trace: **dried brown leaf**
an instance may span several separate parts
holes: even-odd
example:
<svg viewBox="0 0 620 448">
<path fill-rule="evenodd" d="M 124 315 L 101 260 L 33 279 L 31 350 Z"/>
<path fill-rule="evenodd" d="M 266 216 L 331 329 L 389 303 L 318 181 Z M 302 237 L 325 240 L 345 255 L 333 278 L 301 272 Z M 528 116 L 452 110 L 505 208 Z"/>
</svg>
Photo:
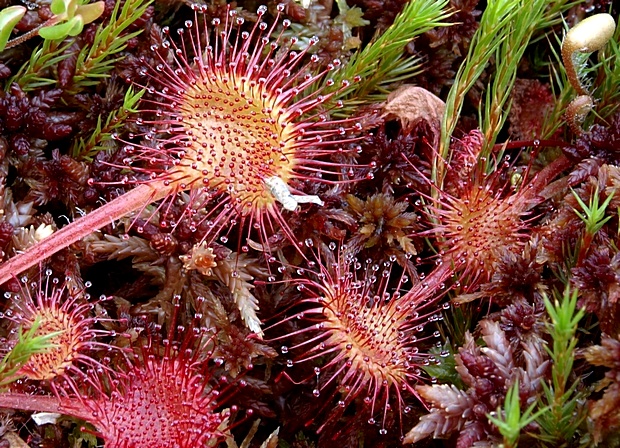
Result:
<svg viewBox="0 0 620 448">
<path fill-rule="evenodd" d="M 428 122 L 436 133 L 439 131 L 446 104 L 439 98 L 427 90 L 423 88 L 411 85 L 403 85 L 389 95 L 386 102 L 383 107 L 384 112 L 383 117 L 390 119 L 396 118 L 401 122 L 404 132 L 408 133 L 413 130 L 414 126 L 422 121 Z"/>
</svg>

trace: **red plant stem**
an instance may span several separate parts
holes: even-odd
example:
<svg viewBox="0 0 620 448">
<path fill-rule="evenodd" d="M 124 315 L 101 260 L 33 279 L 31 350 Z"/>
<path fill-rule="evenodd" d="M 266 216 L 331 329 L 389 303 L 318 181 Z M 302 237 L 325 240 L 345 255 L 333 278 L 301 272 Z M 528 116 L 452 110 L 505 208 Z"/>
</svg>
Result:
<svg viewBox="0 0 620 448">
<path fill-rule="evenodd" d="M 152 202 L 162 199 L 172 193 L 173 187 L 166 185 L 161 181 L 148 184 L 143 184 L 107 203 L 83 217 L 64 227 L 52 235 L 0 265 L 0 285 L 17 275 L 77 241 L 132 212 L 142 209 Z"/>
<path fill-rule="evenodd" d="M 92 414 L 78 399 L 72 400 L 69 405 L 63 405 L 57 397 L 38 395 L 29 395 L 18 393 L 0 393 L 0 408 L 4 408 L 15 409 L 24 411 L 56 413 L 65 414 L 88 421 L 92 420 Z"/>
<path fill-rule="evenodd" d="M 18 393 L 0 393 L 0 408 L 4 408 L 17 409 L 25 411 L 59 413 L 61 407 L 59 399 L 51 396 L 35 395 L 29 395 Z"/>
<path fill-rule="evenodd" d="M 572 146 L 571 144 L 562 140 L 540 140 L 522 140 L 506 142 L 502 143 L 498 143 L 493 146 L 493 152 L 497 153 L 501 150 L 508 149 L 519 149 L 525 147 L 534 147 L 538 148 L 545 147 L 559 147 L 563 148 Z"/>
<path fill-rule="evenodd" d="M 58 16 L 53 16 L 45 22 L 33 29 L 9 41 L 6 45 L 4 49 L 6 50 L 14 47 L 38 35 L 38 33 L 43 27 L 50 26 L 54 25 L 59 22 Z"/>
<path fill-rule="evenodd" d="M 589 251 L 594 235 L 586 231 L 582 239 L 582 243 L 579 249 L 577 260 L 575 264 L 576 267 L 580 267 L 583 266 L 584 261 L 589 252 Z"/>
<path fill-rule="evenodd" d="M 574 164 L 564 155 L 560 156 L 537 173 L 524 194 L 524 198 L 526 201 L 530 201 L 529 208 L 534 207 L 548 198 L 550 193 L 545 189 L 550 185 L 551 181 L 555 178 L 562 172 L 572 166 Z"/>
<path fill-rule="evenodd" d="M 426 301 L 431 295 L 435 293 L 440 285 L 446 282 L 455 271 L 455 267 L 449 262 L 444 261 L 441 265 L 434 270 L 425 278 L 418 283 L 408 292 L 401 297 L 401 302 L 410 304 L 412 306 L 416 306 Z M 442 296 L 439 294 L 438 298 Z"/>
</svg>

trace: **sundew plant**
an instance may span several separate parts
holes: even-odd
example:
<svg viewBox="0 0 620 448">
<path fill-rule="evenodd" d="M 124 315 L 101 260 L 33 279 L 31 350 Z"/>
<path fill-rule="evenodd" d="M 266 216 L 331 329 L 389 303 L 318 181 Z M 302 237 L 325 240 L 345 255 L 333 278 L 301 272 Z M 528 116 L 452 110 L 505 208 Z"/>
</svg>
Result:
<svg viewBox="0 0 620 448">
<path fill-rule="evenodd" d="M 157 448 L 196 447 L 343 447 L 620 447 L 620 54 L 617 4 L 609 0 L 335 0 L 237 1 L 111 0 L 7 1 L 0 13 L 0 446 Z"/>
</svg>

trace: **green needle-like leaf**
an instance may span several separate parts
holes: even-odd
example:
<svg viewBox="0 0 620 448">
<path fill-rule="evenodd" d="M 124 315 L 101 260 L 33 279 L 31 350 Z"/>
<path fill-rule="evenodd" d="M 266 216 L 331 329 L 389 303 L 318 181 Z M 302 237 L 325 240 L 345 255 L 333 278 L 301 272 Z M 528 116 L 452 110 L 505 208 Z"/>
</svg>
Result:
<svg viewBox="0 0 620 448">
<path fill-rule="evenodd" d="M 491 414 L 487 416 L 490 422 L 497 426 L 504 439 L 504 446 L 507 448 L 514 448 L 517 446 L 521 431 L 524 428 L 545 412 L 547 409 L 542 409 L 533 414 L 536 404 L 535 402 L 522 413 L 519 396 L 519 382 L 517 379 L 506 393 L 503 412 L 499 407 L 495 415 Z"/>
<path fill-rule="evenodd" d="M 594 235 L 603 227 L 605 223 L 611 219 L 611 216 L 604 217 L 606 210 L 612 199 L 614 194 L 609 194 L 607 198 L 603 203 L 599 205 L 599 192 L 597 187 L 589 201 L 587 206 L 575 191 L 571 190 L 573 195 L 578 203 L 583 212 L 573 209 L 576 214 L 580 217 L 586 226 L 586 232 L 590 235 Z"/>
<path fill-rule="evenodd" d="M 382 101 L 386 98 L 388 85 L 411 76 L 420 70 L 420 62 L 414 57 L 404 57 L 404 48 L 412 39 L 436 27 L 450 25 L 444 21 L 452 13 L 447 10 L 448 0 L 418 0 L 408 2 L 404 9 L 396 18 L 394 22 L 384 33 L 377 37 L 361 51 L 353 55 L 347 65 L 334 74 L 334 89 L 339 89 L 344 80 L 353 80 L 356 76 L 362 80 L 353 83 L 347 88 L 339 91 L 331 100 L 343 100 L 345 105 L 340 114 L 348 108 L 372 102 Z"/>
<path fill-rule="evenodd" d="M 20 378 L 18 371 L 27 363 L 31 356 L 45 352 L 57 346 L 49 341 L 62 333 L 62 331 L 53 332 L 43 335 L 35 336 L 40 326 L 40 318 L 37 317 L 28 331 L 24 332 L 22 328 L 19 329 L 18 340 L 15 345 L 0 362 L 0 388 L 9 384 Z"/>
<path fill-rule="evenodd" d="M 546 349 L 552 361 L 551 366 L 551 383 L 542 383 L 543 395 L 539 400 L 538 406 L 547 410 L 536 419 L 541 430 L 537 436 L 547 447 L 568 446 L 563 444 L 571 441 L 578 428 L 586 417 L 586 409 L 584 395 L 578 388 L 582 382 L 577 378 L 570 385 L 569 380 L 572 373 L 577 341 L 575 337 L 579 321 L 584 317 L 586 311 L 577 308 L 578 296 L 578 290 L 571 291 L 567 288 L 560 299 L 555 298 L 553 302 L 545 295 L 543 297 L 545 306 L 551 322 L 547 324 L 547 330 L 553 340 L 552 347 Z"/>
</svg>

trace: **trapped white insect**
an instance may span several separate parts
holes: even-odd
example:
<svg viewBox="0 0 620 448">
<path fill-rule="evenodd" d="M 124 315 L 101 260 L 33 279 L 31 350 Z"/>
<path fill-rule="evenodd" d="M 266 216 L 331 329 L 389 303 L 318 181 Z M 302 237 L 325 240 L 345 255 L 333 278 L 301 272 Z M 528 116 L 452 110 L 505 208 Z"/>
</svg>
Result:
<svg viewBox="0 0 620 448">
<path fill-rule="evenodd" d="M 296 210 L 298 204 L 307 203 L 312 203 L 320 206 L 324 205 L 323 201 L 316 195 L 292 195 L 288 186 L 281 178 L 274 176 L 263 180 L 270 192 L 277 201 L 282 204 L 283 208 L 290 211 Z"/>
</svg>

